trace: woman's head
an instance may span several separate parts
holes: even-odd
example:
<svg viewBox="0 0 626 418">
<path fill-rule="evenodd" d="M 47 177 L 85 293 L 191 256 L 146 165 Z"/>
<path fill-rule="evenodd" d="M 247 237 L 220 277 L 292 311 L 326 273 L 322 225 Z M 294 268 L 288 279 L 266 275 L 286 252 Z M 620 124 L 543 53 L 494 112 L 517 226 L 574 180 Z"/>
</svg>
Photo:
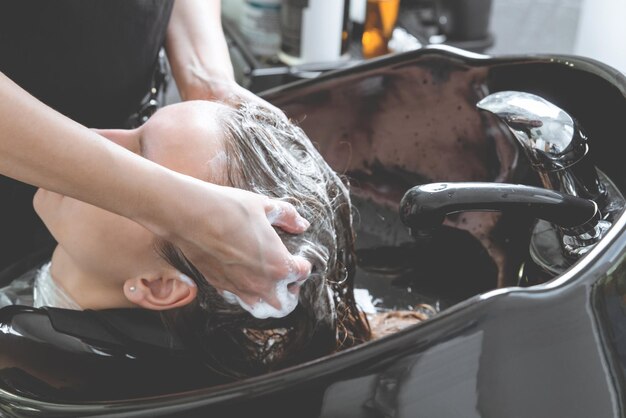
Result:
<svg viewBox="0 0 626 418">
<path fill-rule="evenodd" d="M 166 259 L 198 283 L 199 293 L 195 303 L 181 311 L 165 313 L 173 328 L 180 330 L 187 324 L 195 324 L 187 329 L 187 336 L 195 339 L 194 346 L 204 347 L 204 354 L 210 353 L 212 366 L 228 373 L 254 374 L 277 367 L 298 363 L 363 341 L 369 337 L 368 327 L 358 313 L 353 299 L 352 288 L 354 269 L 354 240 L 352 228 L 351 206 L 347 188 L 333 170 L 327 165 L 303 131 L 281 115 L 260 107 L 243 103 L 239 107 L 226 109 L 222 120 L 227 184 L 274 198 L 289 201 L 311 225 L 304 234 L 293 235 L 277 230 L 290 253 L 305 257 L 312 265 L 312 273 L 300 291 L 299 304 L 294 313 L 283 320 L 256 320 L 238 306 L 227 303 L 204 281 L 198 271 L 188 264 L 181 253 L 167 243 L 161 247 Z M 203 331 L 195 336 L 190 328 Z"/>
<path fill-rule="evenodd" d="M 164 319 L 211 366 L 228 374 L 248 375 L 306 360 L 364 340 L 368 335 L 367 326 L 358 314 L 352 297 L 353 245 L 350 202 L 347 189 L 340 179 L 324 161 L 303 132 L 282 115 L 267 109 L 245 103 L 234 107 L 205 102 L 192 102 L 164 108 L 142 127 L 134 131 L 107 131 L 102 134 L 154 161 L 177 171 L 211 182 L 248 190 L 292 203 L 311 226 L 303 235 L 293 235 L 277 230 L 290 252 L 305 257 L 313 266 L 311 275 L 300 291 L 300 302 L 294 313 L 281 320 L 257 320 L 237 305 L 226 302 L 172 244 L 157 241 L 144 230 L 132 232 L 136 237 L 124 236 L 106 244 L 109 249 L 97 248 L 86 255 L 84 247 L 72 249 L 74 256 L 98 263 L 98 252 L 111 251 L 118 255 L 100 260 L 106 263 L 115 258 L 139 259 L 174 279 L 144 280 L 136 269 L 134 279 L 124 279 L 126 295 L 137 304 L 150 309 L 155 308 L 133 299 L 142 292 L 149 296 L 173 292 L 178 295 L 167 299 L 179 301 L 163 313 Z M 98 229 L 97 235 L 106 235 L 118 228 L 132 230 L 128 225 L 113 226 L 110 219 L 108 225 L 90 226 Z M 180 272 L 191 277 L 198 287 L 186 289 L 183 281 L 175 279 Z M 72 245 L 71 237 L 62 240 L 54 225 L 46 221 L 61 245 Z M 97 208 L 80 208 L 83 218 Z M 142 287 L 131 295 L 127 289 L 132 285 Z M 87 218 L 88 224 L 97 224 L 97 219 Z M 87 239 L 75 233 L 76 241 Z M 79 228 L 80 235 L 89 232 Z"/>
<path fill-rule="evenodd" d="M 39 189 L 34 200 L 35 209 L 59 244 L 53 257 L 52 275 L 70 290 L 77 281 L 83 284 L 75 296 L 83 308 L 102 308 L 138 305 L 150 309 L 169 309 L 189 302 L 195 294 L 195 290 L 179 279 L 179 273 L 154 251 L 156 236 L 141 226 L 125 218 L 77 200 Z M 216 103 L 197 101 L 167 106 L 155 114 L 145 125 L 133 130 L 97 130 L 101 135 L 135 153 L 173 170 L 214 183 L 225 184 L 223 161 L 223 136 L 219 113 L 227 107 Z M 73 283 L 67 283 L 71 275 Z"/>
</svg>

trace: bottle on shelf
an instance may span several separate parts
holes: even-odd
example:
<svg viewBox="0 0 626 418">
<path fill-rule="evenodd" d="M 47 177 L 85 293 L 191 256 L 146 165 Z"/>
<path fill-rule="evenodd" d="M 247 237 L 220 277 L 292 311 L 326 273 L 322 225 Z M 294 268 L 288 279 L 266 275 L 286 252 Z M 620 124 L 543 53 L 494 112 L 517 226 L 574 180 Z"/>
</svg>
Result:
<svg viewBox="0 0 626 418">
<path fill-rule="evenodd" d="M 281 61 L 288 65 L 322 62 L 330 62 L 349 58 L 348 52 L 350 37 L 350 21 L 349 16 L 350 0 L 284 0 L 280 18 L 281 32 L 281 45 L 278 56 Z"/>
<path fill-rule="evenodd" d="M 241 10 L 240 22 L 239 23 L 241 32 L 249 43 L 248 45 L 252 53 L 256 56 L 262 59 L 270 59 L 276 56 L 280 48 L 281 41 L 280 18 L 282 4 L 282 0 L 245 0 Z"/>
<path fill-rule="evenodd" d="M 362 40 L 362 51 L 364 58 L 372 58 L 389 53 L 388 44 L 396 24 L 399 12 L 400 0 L 367 0 L 366 11 L 366 15 Z"/>
<path fill-rule="evenodd" d="M 367 0 L 350 0 L 350 19 L 352 27 L 352 38 L 356 41 L 360 43 L 362 38 L 366 13 L 366 8 Z"/>
</svg>

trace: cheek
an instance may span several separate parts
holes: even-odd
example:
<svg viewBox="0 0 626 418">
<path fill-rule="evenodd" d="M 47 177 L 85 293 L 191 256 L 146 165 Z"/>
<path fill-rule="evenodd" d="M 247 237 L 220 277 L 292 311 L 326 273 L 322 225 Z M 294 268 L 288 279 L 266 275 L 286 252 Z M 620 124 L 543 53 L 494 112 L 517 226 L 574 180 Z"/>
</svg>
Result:
<svg viewBox="0 0 626 418">
<path fill-rule="evenodd" d="M 122 276 L 130 275 L 154 261 L 156 256 L 152 247 L 153 235 L 141 226 L 125 218 L 79 201 L 47 192 L 43 193 L 38 193 L 34 201 L 35 209 L 57 241 L 74 261 L 84 269 L 99 274 Z"/>
</svg>

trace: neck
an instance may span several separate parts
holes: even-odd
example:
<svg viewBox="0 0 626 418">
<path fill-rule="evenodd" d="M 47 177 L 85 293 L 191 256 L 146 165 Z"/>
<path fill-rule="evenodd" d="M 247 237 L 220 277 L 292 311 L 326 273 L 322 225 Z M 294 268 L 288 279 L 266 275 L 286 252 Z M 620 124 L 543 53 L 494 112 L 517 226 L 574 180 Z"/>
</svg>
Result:
<svg viewBox="0 0 626 418">
<path fill-rule="evenodd" d="M 98 277 L 92 273 L 88 273 L 82 270 L 65 251 L 59 244 L 54 251 L 51 262 L 50 272 L 53 280 L 58 285 L 83 309 L 101 309 L 131 307 L 135 306 L 127 300 L 123 293 L 123 284 L 119 283 L 112 283 L 110 278 Z"/>
</svg>

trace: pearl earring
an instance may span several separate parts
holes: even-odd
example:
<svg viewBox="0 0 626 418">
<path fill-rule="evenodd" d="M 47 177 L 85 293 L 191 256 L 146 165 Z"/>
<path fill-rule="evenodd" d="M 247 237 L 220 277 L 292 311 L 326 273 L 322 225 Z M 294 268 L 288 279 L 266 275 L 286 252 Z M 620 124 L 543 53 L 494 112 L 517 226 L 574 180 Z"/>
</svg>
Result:
<svg viewBox="0 0 626 418">
<path fill-rule="evenodd" d="M 130 286 L 129 289 L 130 292 L 134 292 L 136 291 L 136 287 L 134 286 Z"/>
</svg>

